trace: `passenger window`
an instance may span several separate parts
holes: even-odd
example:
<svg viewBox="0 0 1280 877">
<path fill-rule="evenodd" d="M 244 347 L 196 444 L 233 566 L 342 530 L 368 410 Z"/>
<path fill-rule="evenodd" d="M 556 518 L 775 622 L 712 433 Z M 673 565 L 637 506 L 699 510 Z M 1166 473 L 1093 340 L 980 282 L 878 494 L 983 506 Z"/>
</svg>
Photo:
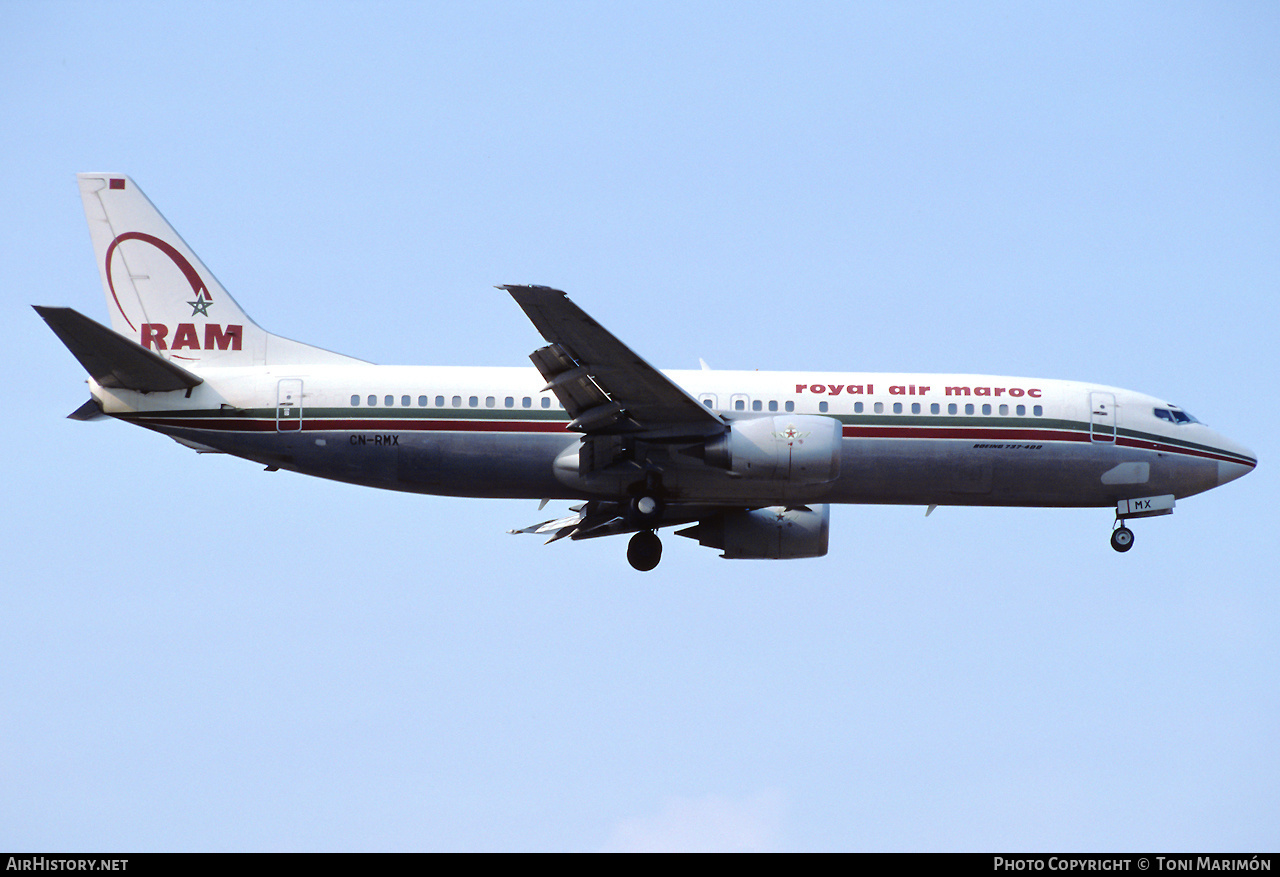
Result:
<svg viewBox="0 0 1280 877">
<path fill-rule="evenodd" d="M 768 402 L 768 410 L 771 412 L 776 412 L 778 409 L 778 403 L 775 399 Z"/>
<path fill-rule="evenodd" d="M 504 401 L 505 407 L 510 408 L 514 407 L 514 397 L 506 397 Z"/>
<path fill-rule="evenodd" d="M 745 410 L 745 400 L 741 399 L 737 399 L 734 404 L 735 410 L 741 411 Z"/>
<path fill-rule="evenodd" d="M 825 413 L 829 410 L 829 406 L 828 402 L 824 400 L 819 403 L 819 412 Z"/>
<path fill-rule="evenodd" d="M 965 415 L 971 415 L 975 413 L 975 406 L 971 403 L 967 403 L 965 406 Z"/>
<path fill-rule="evenodd" d="M 429 397 L 425 395 L 420 395 L 418 398 L 418 407 L 427 407 L 429 403 Z"/>
<path fill-rule="evenodd" d="M 711 409 L 712 407 L 712 403 L 710 399 L 703 399 L 702 402 L 706 408 Z"/>
<path fill-rule="evenodd" d="M 551 401 L 549 397 L 542 397 L 541 402 L 541 407 L 545 409 L 550 408 L 551 405 Z"/>
<path fill-rule="evenodd" d="M 854 403 L 854 412 L 858 414 L 863 413 L 864 407 L 864 403 L 860 401 Z"/>
<path fill-rule="evenodd" d="M 983 404 L 982 409 L 982 415 L 990 415 L 992 412 L 992 406 L 989 404 Z"/>
<path fill-rule="evenodd" d="M 752 405 L 752 410 L 757 412 L 762 410 L 762 404 L 761 400 L 753 400 Z"/>
<path fill-rule="evenodd" d="M 1007 416 L 1009 412 L 1008 404 L 1001 404 L 999 407 L 999 414 L 1002 416 Z"/>
<path fill-rule="evenodd" d="M 785 404 L 785 410 L 788 412 L 793 412 L 795 408 L 795 404 L 794 401 L 787 401 Z"/>
<path fill-rule="evenodd" d="M 882 402 L 875 402 L 874 405 L 874 413 L 878 414 L 882 414 L 884 410 L 884 406 Z"/>
<path fill-rule="evenodd" d="M 377 396 L 372 394 L 367 397 L 367 404 L 370 406 L 377 406 Z"/>
<path fill-rule="evenodd" d="M 445 397 L 441 395 L 437 395 L 435 399 L 435 406 L 439 408 L 443 408 L 445 404 Z"/>
<path fill-rule="evenodd" d="M 931 414 L 937 415 L 941 413 L 941 408 L 939 403 L 932 403 L 930 408 Z"/>
<path fill-rule="evenodd" d="M 958 413 L 958 408 L 956 403 L 948 403 L 948 414 L 954 415 Z"/>
<path fill-rule="evenodd" d="M 358 407 L 360 403 L 360 398 L 358 394 L 352 394 L 350 403 L 352 407 Z"/>
<path fill-rule="evenodd" d="M 1043 407 L 1040 405 L 1035 405 L 1033 408 L 1033 415 L 1038 417 L 1043 415 Z"/>
<path fill-rule="evenodd" d="M 487 396 L 485 402 L 485 406 L 489 408 L 495 407 L 496 402 L 495 397 L 491 396 Z"/>
<path fill-rule="evenodd" d="M 921 403 L 912 403 L 911 413 L 916 414 L 921 414 Z"/>
<path fill-rule="evenodd" d="M 452 397 L 452 407 L 461 407 L 462 403 L 462 398 L 456 395 Z"/>
<path fill-rule="evenodd" d="M 1019 416 L 1025 416 L 1026 410 L 1026 405 L 1018 404 L 1015 409 L 1015 413 Z"/>
<path fill-rule="evenodd" d="M 468 401 L 470 407 L 477 407 L 479 403 L 479 400 L 477 396 L 470 396 Z"/>
<path fill-rule="evenodd" d="M 893 404 L 893 414 L 901 414 L 903 411 L 903 405 L 900 401 Z"/>
<path fill-rule="evenodd" d="M 405 407 L 411 406 L 411 397 L 408 395 L 403 395 L 401 398 L 401 405 Z"/>
<path fill-rule="evenodd" d="M 522 397 L 522 407 L 527 409 L 531 407 L 532 401 L 530 397 Z"/>
</svg>

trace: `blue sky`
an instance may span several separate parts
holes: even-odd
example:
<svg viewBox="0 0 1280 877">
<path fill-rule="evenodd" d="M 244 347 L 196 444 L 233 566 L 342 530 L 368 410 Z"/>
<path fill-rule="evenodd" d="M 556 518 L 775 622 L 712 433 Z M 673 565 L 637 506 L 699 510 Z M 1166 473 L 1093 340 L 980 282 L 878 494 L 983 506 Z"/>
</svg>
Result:
<svg viewBox="0 0 1280 877">
<path fill-rule="evenodd" d="M 590 4 L 98 4 L 0 2 L 0 155 L 8 172 L 0 241 L 8 320 L 2 356 L 12 406 L 0 538 L 8 571 L 0 605 L 0 848 L 36 850 L 805 850 L 1274 850 L 1280 840 L 1280 652 L 1274 466 L 1280 223 L 1280 13 L 1268 4 Z M 541 519 L 534 503 L 403 496 L 271 472 L 121 425 L 64 420 L 85 398 L 82 371 L 28 305 L 68 305 L 106 319 L 73 173 L 129 172 L 249 313 L 271 331 L 382 363 L 522 365 L 541 339 L 496 283 L 554 284 L 653 363 L 666 367 L 987 372 L 1096 381 L 1165 396 L 1259 453 L 1256 473 L 1136 526 L 1136 548 L 1121 557 L 1108 548 L 1109 511 L 837 507 L 828 557 L 787 563 L 730 561 L 674 537 L 657 572 L 632 573 L 620 539 L 545 546 L 504 532 Z"/>
</svg>

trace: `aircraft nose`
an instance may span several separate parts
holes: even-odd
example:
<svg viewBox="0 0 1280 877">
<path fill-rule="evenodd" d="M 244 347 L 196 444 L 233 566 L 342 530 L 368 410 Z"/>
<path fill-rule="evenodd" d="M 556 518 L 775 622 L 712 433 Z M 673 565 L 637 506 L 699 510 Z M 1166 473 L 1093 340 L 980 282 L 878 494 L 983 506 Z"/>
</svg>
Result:
<svg viewBox="0 0 1280 877">
<path fill-rule="evenodd" d="M 1232 461 L 1219 460 L 1218 465 L 1218 484 L 1222 485 L 1241 477 L 1254 469 L 1257 464 L 1256 455 L 1251 451 L 1232 442 L 1223 442 L 1224 450 L 1239 459 Z"/>
<path fill-rule="evenodd" d="M 1230 462 L 1219 461 L 1218 466 L 1218 484 L 1222 485 L 1241 477 L 1254 469 L 1257 463 Z"/>
</svg>

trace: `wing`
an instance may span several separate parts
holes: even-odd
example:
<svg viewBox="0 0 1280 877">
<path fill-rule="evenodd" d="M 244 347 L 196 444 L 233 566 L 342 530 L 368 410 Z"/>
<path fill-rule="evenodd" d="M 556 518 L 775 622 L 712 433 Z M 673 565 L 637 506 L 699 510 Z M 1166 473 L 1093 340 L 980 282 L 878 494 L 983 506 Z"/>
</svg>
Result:
<svg viewBox="0 0 1280 877">
<path fill-rule="evenodd" d="M 706 436 L 724 431 L 723 421 L 601 326 L 558 290 L 541 286 L 506 285 L 499 287 L 509 292 L 549 344 L 535 351 L 530 358 L 573 419 L 568 428 L 589 434 L 606 433 L 644 433 L 647 437 Z"/>
<path fill-rule="evenodd" d="M 739 506 L 719 506 L 708 504 L 682 504 L 665 507 L 657 520 L 636 520 L 629 514 L 627 502 L 592 500 L 585 503 L 571 507 L 569 516 L 536 524 L 517 530 L 508 530 L 510 534 L 551 535 L 546 544 L 568 537 L 575 541 L 605 536 L 638 532 L 644 530 L 695 522 L 702 518 L 726 513 L 726 509 L 738 510 Z"/>
</svg>

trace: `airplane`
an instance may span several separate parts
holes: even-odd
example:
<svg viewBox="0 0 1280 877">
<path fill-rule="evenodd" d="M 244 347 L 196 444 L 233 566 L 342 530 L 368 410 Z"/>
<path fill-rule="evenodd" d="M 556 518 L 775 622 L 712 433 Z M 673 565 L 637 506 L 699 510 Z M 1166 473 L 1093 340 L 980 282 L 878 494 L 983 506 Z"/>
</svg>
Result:
<svg viewBox="0 0 1280 877">
<path fill-rule="evenodd" d="M 1132 519 L 1171 514 L 1176 501 L 1234 480 L 1256 468 L 1256 455 L 1162 398 L 1089 382 L 966 374 L 779 372 L 714 370 L 658 371 L 556 289 L 542 286 L 502 285 L 547 342 L 531 354 L 532 368 L 380 366 L 268 333 L 249 318 L 127 175 L 88 172 L 77 177 L 111 320 L 109 328 L 67 307 L 34 307 L 89 373 L 90 400 L 69 416 L 80 420 L 114 418 L 159 432 L 200 453 L 226 453 L 278 469 L 374 487 L 436 495 L 535 499 L 575 501 L 568 515 L 512 531 L 575 540 L 630 533 L 627 558 L 635 570 L 652 570 L 662 558 L 658 530 L 667 526 L 728 558 L 789 559 L 827 554 L 831 505 L 849 503 L 943 506 L 1113 507 L 1110 542 L 1118 553 L 1133 547 Z"/>
</svg>

